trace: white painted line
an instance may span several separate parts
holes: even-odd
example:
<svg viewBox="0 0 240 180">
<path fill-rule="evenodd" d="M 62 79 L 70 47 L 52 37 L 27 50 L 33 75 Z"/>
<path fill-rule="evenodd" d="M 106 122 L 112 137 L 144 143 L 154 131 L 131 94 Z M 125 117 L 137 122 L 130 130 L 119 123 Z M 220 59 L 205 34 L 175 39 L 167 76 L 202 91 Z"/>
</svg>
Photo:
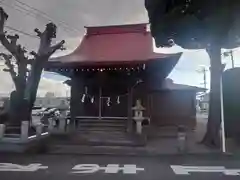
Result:
<svg viewBox="0 0 240 180">
<path fill-rule="evenodd" d="M 225 175 L 234 176 L 240 176 L 240 169 L 226 169 L 224 172 Z"/>
<path fill-rule="evenodd" d="M 203 169 L 210 170 L 208 169 L 215 170 L 222 170 L 226 168 L 223 166 L 177 166 L 180 167 L 184 167 L 185 169 L 194 170 L 198 170 L 200 169 L 205 170 Z"/>
<path fill-rule="evenodd" d="M 124 174 L 137 174 L 138 171 L 144 171 L 144 168 L 139 168 L 134 164 L 127 164 L 122 166 L 121 168 L 119 164 L 109 164 L 105 167 L 103 166 L 101 167 L 97 164 L 80 164 L 75 166 L 71 169 L 75 171 L 70 172 L 75 174 L 88 173 L 95 173 L 101 170 L 105 171 L 103 172 L 109 174 L 114 174 L 122 172 Z"/>
<path fill-rule="evenodd" d="M 42 136 L 50 134 L 48 133 L 50 132 L 46 132 L 41 134 Z"/>
<path fill-rule="evenodd" d="M 38 137 L 35 135 L 31 135 L 33 136 L 29 136 L 28 139 L 32 139 Z"/>
<path fill-rule="evenodd" d="M 224 175 L 239 176 L 240 176 L 240 169 L 227 169 L 223 166 L 186 166 L 176 165 L 172 165 L 170 166 L 175 174 L 180 175 L 190 175 L 191 172 L 197 172 L 202 173 L 200 172 L 209 173 L 223 173 Z"/>
<path fill-rule="evenodd" d="M 94 173 L 98 171 L 99 171 L 100 168 L 99 165 L 95 164 L 79 164 L 75 166 L 71 169 L 76 171 L 70 172 L 73 173 L 77 174 L 80 173 L 78 174 L 84 173 L 82 174 L 87 173 Z"/>
<path fill-rule="evenodd" d="M 109 164 L 105 167 L 101 167 L 98 169 L 103 170 L 105 170 L 105 173 L 112 174 L 118 173 L 120 169 L 118 164 Z"/>
<path fill-rule="evenodd" d="M 48 166 L 42 166 L 42 164 L 37 164 L 21 165 L 9 163 L 0 163 L 0 171 L 8 171 L 23 172 L 32 172 L 37 171 L 41 169 L 48 169 Z"/>
<path fill-rule="evenodd" d="M 123 169 L 123 173 L 126 174 L 137 174 L 137 171 L 144 171 L 144 168 L 139 168 L 135 165 L 129 165 L 131 164 L 127 165 L 123 165 L 125 166 L 121 169 Z"/>
</svg>

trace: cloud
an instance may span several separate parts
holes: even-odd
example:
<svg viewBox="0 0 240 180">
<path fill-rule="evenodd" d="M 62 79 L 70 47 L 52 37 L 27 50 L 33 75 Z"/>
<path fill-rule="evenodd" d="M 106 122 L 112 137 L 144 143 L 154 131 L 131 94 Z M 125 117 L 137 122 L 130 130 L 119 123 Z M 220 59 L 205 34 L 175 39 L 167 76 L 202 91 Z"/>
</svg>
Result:
<svg viewBox="0 0 240 180">
<path fill-rule="evenodd" d="M 66 96 L 67 93 L 69 96 L 69 88 L 68 86 L 63 84 L 63 81 L 56 80 L 52 79 L 47 79 L 49 78 L 42 77 L 40 82 L 38 92 L 38 96 L 46 96 L 44 95 L 48 92 L 52 92 L 57 96 Z M 2 96 L 9 95 L 12 90 L 14 90 L 14 84 L 13 84 L 10 76 L 9 73 L 1 71 L 4 67 L 3 63 L 1 61 L 0 66 L 0 75 L 1 79 L 0 86 L 0 95 Z"/>
<path fill-rule="evenodd" d="M 55 23 L 58 27 L 57 38 L 56 40 L 69 39 L 74 38 L 78 40 L 83 36 L 85 31 L 84 26 L 102 26 L 119 24 L 136 23 L 148 22 L 147 12 L 144 7 L 144 0 L 76 0 L 72 0 L 68 1 L 64 0 L 20 0 L 30 6 L 41 11 L 34 10 L 14 0 L 6 0 L 0 4 L 6 11 L 9 15 L 7 25 L 23 31 L 33 35 L 36 33 L 33 32 L 34 28 L 44 29 L 45 25 L 50 21 Z M 29 48 L 36 49 L 38 45 L 38 39 L 30 37 L 25 35 L 21 35 L 20 42 L 25 46 Z"/>
<path fill-rule="evenodd" d="M 144 0 L 67 0 L 21 0 L 21 1 L 43 12 L 38 12 L 35 10 L 30 12 L 30 8 L 20 4 L 13 0 L 6 0 L 0 4 L 6 10 L 9 15 L 7 25 L 30 34 L 34 35 L 33 29 L 36 28 L 43 30 L 46 24 L 51 21 L 55 23 L 58 28 L 56 40 L 53 42 L 57 42 L 63 39 L 66 40 L 66 45 L 67 50 L 62 52 L 58 51 L 54 56 L 61 56 L 70 53 L 79 45 L 80 41 L 83 36 L 85 31 L 84 26 L 102 26 L 119 24 L 138 23 L 148 22 L 147 12 L 144 7 Z M 204 51 L 195 51 L 187 52 L 185 49 L 183 55 L 176 68 L 171 74 L 174 80 L 179 83 L 194 84 L 200 84 L 202 81 L 202 75 L 195 70 L 201 65 L 209 66 L 209 58 Z M 20 34 L 19 42 L 28 48 L 28 50 L 36 50 L 39 43 L 39 39 Z M 9 78 L 5 78 L 7 73 L 4 74 L 0 71 L 1 78 L 0 91 L 8 91 L 13 87 Z M 155 50 L 161 52 L 170 53 L 174 51 L 182 51 L 182 49 L 176 47 L 173 49 L 164 48 Z M 240 51 L 234 51 L 235 65 L 240 66 Z M 230 57 L 223 59 L 223 62 L 227 62 L 227 68 L 231 67 Z M 39 90 L 40 94 L 44 94 L 48 87 L 44 86 L 43 90 Z M 49 86 L 50 91 L 60 91 L 53 87 Z M 49 81 L 45 82 L 44 77 L 41 83 L 49 84 Z M 54 79 L 52 83 L 58 83 Z M 58 87 L 62 87 L 61 85 L 57 85 Z M 61 95 L 64 92 L 60 92 Z"/>
</svg>

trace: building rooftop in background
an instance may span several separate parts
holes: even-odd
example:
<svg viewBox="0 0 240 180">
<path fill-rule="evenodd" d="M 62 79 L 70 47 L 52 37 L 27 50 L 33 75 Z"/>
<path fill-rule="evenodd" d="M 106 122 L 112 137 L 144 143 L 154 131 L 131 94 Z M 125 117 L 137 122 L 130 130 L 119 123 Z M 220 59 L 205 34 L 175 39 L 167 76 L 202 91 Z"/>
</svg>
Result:
<svg viewBox="0 0 240 180">
<path fill-rule="evenodd" d="M 203 92 L 207 90 L 204 88 L 199 87 L 195 86 L 193 86 L 182 84 L 178 84 L 174 83 L 172 79 L 168 78 L 167 78 L 163 84 L 162 89 L 165 90 L 191 90 L 197 92 Z"/>
</svg>

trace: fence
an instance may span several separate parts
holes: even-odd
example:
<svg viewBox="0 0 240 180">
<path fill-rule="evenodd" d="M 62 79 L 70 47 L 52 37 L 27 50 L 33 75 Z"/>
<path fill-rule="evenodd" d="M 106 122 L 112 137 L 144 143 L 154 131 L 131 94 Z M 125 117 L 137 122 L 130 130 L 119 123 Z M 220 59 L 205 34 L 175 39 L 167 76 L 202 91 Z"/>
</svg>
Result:
<svg viewBox="0 0 240 180">
<path fill-rule="evenodd" d="M 43 123 L 35 124 L 34 126 L 29 123 L 29 121 L 23 121 L 21 122 L 21 126 L 7 126 L 4 124 L 0 124 L 0 143 L 3 142 L 21 142 L 23 143 L 31 141 L 38 139 L 41 139 L 45 137 L 50 135 L 52 133 L 65 133 L 67 130 L 67 118 L 62 116 L 58 121 L 60 121 L 58 123 L 54 123 L 55 121 L 49 117 L 48 124 L 41 124 Z"/>
</svg>

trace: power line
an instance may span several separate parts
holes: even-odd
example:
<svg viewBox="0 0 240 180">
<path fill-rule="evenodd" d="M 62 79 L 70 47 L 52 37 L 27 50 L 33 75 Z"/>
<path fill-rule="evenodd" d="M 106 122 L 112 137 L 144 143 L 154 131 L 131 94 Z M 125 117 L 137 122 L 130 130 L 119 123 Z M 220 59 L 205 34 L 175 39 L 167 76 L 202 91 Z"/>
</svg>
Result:
<svg viewBox="0 0 240 180">
<path fill-rule="evenodd" d="M 40 19 L 36 17 L 38 16 L 42 19 L 40 20 L 47 20 L 49 22 L 53 21 L 53 20 L 46 17 L 38 13 L 36 13 L 17 4 L 16 4 L 13 6 L 9 4 L 6 4 L 4 1 L 4 4 L 2 0 L 0 3 L 3 4 L 3 5 L 15 10 L 21 13 L 23 13 L 28 16 L 32 17 L 36 19 Z M 69 32 L 73 32 L 70 28 L 66 27 L 62 27 L 64 26 L 58 24 L 58 26 L 66 32 L 69 33 Z M 21 9 L 18 9 L 19 7 Z M 16 8 L 17 6 L 18 8 Z"/>
<path fill-rule="evenodd" d="M 28 10 L 21 7 L 20 8 L 22 9 L 18 9 L 8 4 L 7 4 L 0 2 L 2 4 L 7 7 L 17 11 L 26 15 L 32 17 L 36 19 L 36 14 L 35 14 L 32 12 Z"/>
<path fill-rule="evenodd" d="M 38 37 L 34 35 L 28 33 L 14 28 L 10 26 L 5 26 L 7 29 L 17 32 L 30 37 L 33 38 L 37 38 L 38 40 Z"/>
<path fill-rule="evenodd" d="M 28 14 L 32 12 L 27 13 L 29 12 L 25 12 L 28 10 L 24 11 L 23 11 L 12 6 L 8 4 L 3 3 L 3 1 L 0 1 L 0 5 L 1 4 L 9 8 L 13 9 L 17 11 L 25 14 L 32 17 L 36 18 L 34 13 L 34 16 L 30 16 L 32 15 Z"/>
<path fill-rule="evenodd" d="M 45 12 L 34 7 L 29 5 L 29 4 L 23 2 L 18 0 L 15 0 L 15 2 L 17 2 L 22 5 L 27 7 L 37 12 L 41 15 L 43 15 L 50 19 L 51 20 L 55 21 L 55 19 L 50 16 Z M 58 23 L 63 25 L 69 29 L 79 32 L 80 32 L 80 30 L 75 28 L 70 28 L 68 27 L 73 27 L 71 26 L 67 23 L 66 22 L 57 20 L 58 22 L 60 22 Z"/>
<path fill-rule="evenodd" d="M 7 4 L 2 4 L 10 8 L 25 14 L 34 18 L 36 18 L 35 15 L 37 14 L 32 14 L 32 12 L 28 11 L 30 12 L 23 11 L 19 9 L 15 8 L 14 7 Z M 37 37 L 33 35 L 23 31 L 17 29 L 9 26 L 5 26 L 6 28 L 22 34 L 30 37 L 37 38 Z M 2 2 L 4 1 L 0 1 L 0 3 Z"/>
<path fill-rule="evenodd" d="M 37 36 L 30 34 L 21 30 L 19 30 L 10 26 L 7 26 L 6 24 L 5 28 L 11 30 L 22 34 L 28 36 L 32 38 L 39 38 Z M 6 6 L 14 9 L 21 12 L 26 13 L 18 9 L 16 9 L 7 4 L 4 3 L 3 5 L 7 5 Z M 6 0 L 2 0 L 1 2 L 0 0 L 0 3 L 2 3 Z"/>
</svg>

